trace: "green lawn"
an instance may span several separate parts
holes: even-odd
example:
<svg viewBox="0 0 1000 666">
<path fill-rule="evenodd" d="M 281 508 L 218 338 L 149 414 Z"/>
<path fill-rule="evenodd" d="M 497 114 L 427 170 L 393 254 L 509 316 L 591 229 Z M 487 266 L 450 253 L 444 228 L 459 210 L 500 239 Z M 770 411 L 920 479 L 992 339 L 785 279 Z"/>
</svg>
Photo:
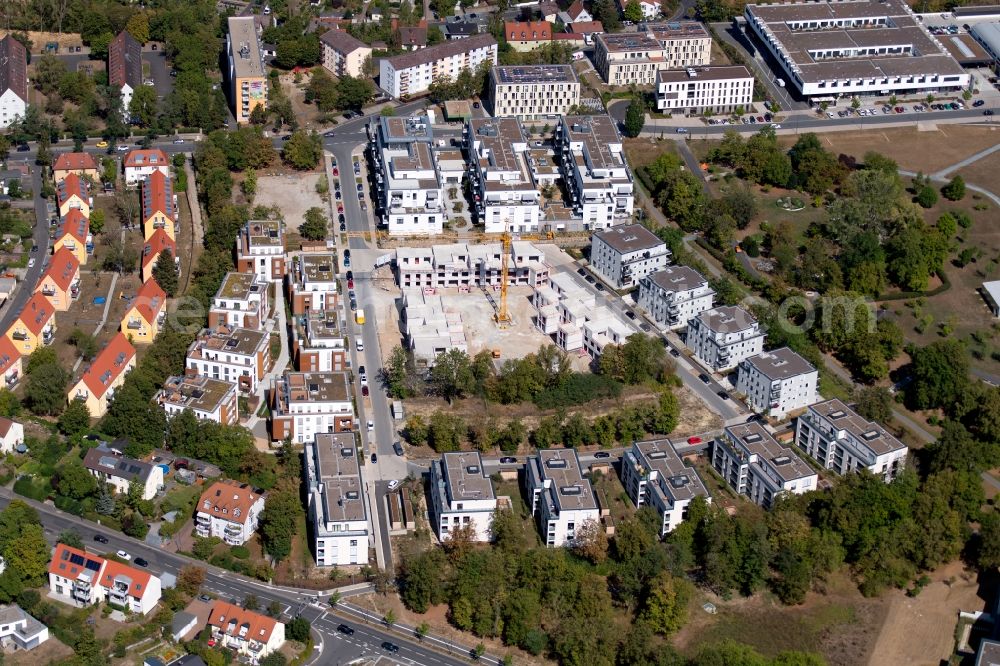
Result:
<svg viewBox="0 0 1000 666">
<path fill-rule="evenodd" d="M 184 514 L 190 513 L 194 506 L 203 489 L 200 485 L 187 486 L 179 485 L 166 494 L 160 505 L 161 511 L 165 514 L 171 511 L 177 510 Z M 190 516 L 184 515 L 184 519 Z"/>
</svg>

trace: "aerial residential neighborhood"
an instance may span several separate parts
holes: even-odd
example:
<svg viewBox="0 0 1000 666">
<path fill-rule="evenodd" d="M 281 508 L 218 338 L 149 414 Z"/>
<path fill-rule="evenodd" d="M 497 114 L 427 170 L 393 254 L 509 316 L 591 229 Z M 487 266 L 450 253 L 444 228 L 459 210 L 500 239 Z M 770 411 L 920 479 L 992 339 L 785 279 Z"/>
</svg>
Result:
<svg viewBox="0 0 1000 666">
<path fill-rule="evenodd" d="M 1000 9 L 990 3 L 890 0 L 749 2 L 648 0 L 277 1 L 257 0 L 25 0 L 0 10 L 0 573 L 0 646 L 4 663 L 172 666 L 369 664 L 440 665 L 989 664 L 1000 663 L 1000 236 L 1000 172 L 994 115 L 1000 107 Z"/>
</svg>

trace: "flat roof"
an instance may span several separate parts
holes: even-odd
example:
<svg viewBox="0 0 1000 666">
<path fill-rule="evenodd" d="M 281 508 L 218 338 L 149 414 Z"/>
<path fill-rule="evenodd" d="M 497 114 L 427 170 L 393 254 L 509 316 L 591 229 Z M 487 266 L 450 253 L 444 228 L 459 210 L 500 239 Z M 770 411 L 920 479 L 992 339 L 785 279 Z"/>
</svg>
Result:
<svg viewBox="0 0 1000 666">
<path fill-rule="evenodd" d="M 956 35 L 938 35 L 940 40 L 951 55 L 961 64 L 965 65 L 986 64 L 990 63 L 994 58 L 969 34 L 958 34 Z M 1000 38 L 993 47 L 1000 48 Z"/>
<path fill-rule="evenodd" d="M 690 82 L 737 79 L 753 79 L 752 75 L 746 67 L 741 65 L 734 66 L 703 66 L 678 69 L 662 69 L 657 71 L 657 83 L 680 82 Z"/>
<path fill-rule="evenodd" d="M 388 143 L 393 142 L 431 141 L 433 137 L 433 130 L 431 120 L 425 115 L 416 115 L 407 117 L 379 117 L 379 123 L 380 135 L 383 141 Z"/>
<path fill-rule="evenodd" d="M 971 26 L 971 34 L 978 40 L 985 44 L 996 54 L 1000 54 L 1000 22 L 982 22 Z"/>
<path fill-rule="evenodd" d="M 662 51 L 662 47 L 661 42 L 648 35 L 637 33 L 600 33 L 595 36 L 599 43 L 602 43 L 608 52 L 649 51 L 649 50 Z"/>
<path fill-rule="evenodd" d="M 779 444 L 763 427 L 760 423 L 752 422 L 726 427 L 726 432 L 748 452 L 767 462 L 774 471 L 786 481 L 790 481 L 816 474 L 811 467 L 792 450 Z"/>
<path fill-rule="evenodd" d="M 720 306 L 700 313 L 696 316 L 708 329 L 716 333 L 721 333 L 725 334 L 739 332 L 753 327 L 757 322 L 756 318 L 741 306 Z"/>
<path fill-rule="evenodd" d="M 266 337 L 265 332 L 242 328 L 230 328 L 222 324 L 214 329 L 204 329 L 192 344 L 189 353 L 194 350 L 208 349 L 215 351 L 223 351 L 227 353 L 249 356 L 255 354 Z"/>
<path fill-rule="evenodd" d="M 682 291 L 688 291 L 709 285 L 707 279 L 695 270 L 685 265 L 678 265 L 666 267 L 649 275 L 647 279 L 665 291 L 674 293 Z"/>
<path fill-rule="evenodd" d="M 321 254 L 303 254 L 299 256 L 302 273 L 308 282 L 320 282 L 337 284 L 337 277 L 334 267 L 334 255 L 331 253 L 323 253 Z"/>
<path fill-rule="evenodd" d="M 244 231 L 251 247 L 261 246 L 278 247 L 283 247 L 284 242 L 283 235 L 283 230 L 281 222 L 277 220 L 250 220 L 245 226 Z"/>
<path fill-rule="evenodd" d="M 689 500 L 699 496 L 710 496 L 694 468 L 685 465 L 674 449 L 669 439 L 662 438 L 634 442 L 633 447 L 639 462 L 648 470 L 657 472 L 660 479 L 656 482 L 663 492 L 668 494 L 675 500 Z"/>
<path fill-rule="evenodd" d="M 259 294 L 267 287 L 256 281 L 257 277 L 255 273 L 249 273 L 229 272 L 225 277 L 216 295 L 216 298 L 247 300 L 254 294 Z"/>
<path fill-rule="evenodd" d="M 918 75 L 961 75 L 965 72 L 938 40 L 917 20 L 910 8 L 899 0 L 844 0 L 832 2 L 800 2 L 765 5 L 746 5 L 744 15 L 768 36 L 788 58 L 792 68 L 805 83 L 850 78 L 883 78 Z M 878 53 L 859 56 L 816 58 L 813 52 L 855 49 L 899 49 L 898 53 Z M 828 27 L 819 28 L 814 22 L 829 22 Z"/>
<path fill-rule="evenodd" d="M 518 174 L 516 178 L 504 177 L 497 179 L 484 178 L 483 187 L 485 191 L 524 190 L 535 189 L 520 150 L 514 147 L 527 149 L 527 140 L 517 117 L 503 117 L 501 118 L 471 118 L 468 122 L 468 135 L 473 144 L 474 157 L 482 173 L 502 172 L 508 175 Z"/>
<path fill-rule="evenodd" d="M 839 399 L 831 399 L 810 405 L 809 410 L 828 421 L 835 429 L 847 431 L 863 446 L 869 449 L 877 455 L 884 455 L 907 447 L 878 423 L 863 418 Z"/>
<path fill-rule="evenodd" d="M 539 467 L 544 479 L 551 480 L 551 493 L 559 510 L 584 510 L 597 508 L 596 502 L 590 481 L 584 478 L 576 449 L 541 449 L 538 451 Z"/>
<path fill-rule="evenodd" d="M 600 240 L 621 254 L 626 254 L 666 245 L 665 243 L 645 227 L 637 224 L 615 226 L 605 230 L 594 232 L 593 237 Z"/>
<path fill-rule="evenodd" d="M 809 373 L 815 372 L 816 368 L 800 355 L 789 348 L 785 347 L 779 349 L 768 351 L 749 357 L 744 361 L 772 380 L 781 380 Z"/>
<path fill-rule="evenodd" d="M 682 21 L 652 22 L 641 24 L 638 30 L 647 32 L 659 40 L 688 39 L 698 38 L 703 39 L 710 39 L 710 35 L 702 23 L 695 21 L 687 20 Z"/>
<path fill-rule="evenodd" d="M 318 481 L 324 485 L 322 495 L 326 522 L 349 521 L 363 521 L 366 517 L 357 450 L 353 433 L 321 433 L 316 435 L 314 444 L 319 476 Z"/>
<path fill-rule="evenodd" d="M 215 412 L 228 395 L 236 393 L 236 384 L 200 375 L 186 375 L 168 377 L 158 397 L 159 404 L 168 403 L 183 409 L 188 408 L 205 412 Z"/>
<path fill-rule="evenodd" d="M 501 84 L 526 84 L 549 83 L 577 83 L 578 79 L 574 69 L 571 65 L 526 65 L 524 66 L 494 66 L 493 71 L 494 80 Z"/>
<path fill-rule="evenodd" d="M 486 500 L 495 498 L 492 482 L 486 474 L 482 462 L 481 455 L 477 452 L 450 452 L 442 454 L 442 468 L 449 498 L 454 501 L 463 500 Z"/>
<path fill-rule="evenodd" d="M 285 386 L 289 403 L 334 402 L 350 401 L 347 373 L 343 372 L 286 372 L 282 379 Z"/>
<path fill-rule="evenodd" d="M 590 167 L 594 169 L 611 169 L 628 167 L 622 149 L 622 141 L 614 122 L 608 115 L 595 115 L 593 116 L 563 116 L 561 126 L 570 143 L 581 143 Z"/>
<path fill-rule="evenodd" d="M 236 78 L 265 77 L 265 73 L 261 55 L 261 49 L 256 30 L 255 18 L 251 17 L 229 17 L 228 22 L 230 45 L 230 56 Z"/>
</svg>

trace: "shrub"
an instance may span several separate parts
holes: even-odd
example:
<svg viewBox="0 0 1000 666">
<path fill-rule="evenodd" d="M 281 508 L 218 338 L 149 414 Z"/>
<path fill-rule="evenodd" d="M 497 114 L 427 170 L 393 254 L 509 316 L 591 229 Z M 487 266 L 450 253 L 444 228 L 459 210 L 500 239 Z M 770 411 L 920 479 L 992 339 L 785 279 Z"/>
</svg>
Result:
<svg viewBox="0 0 1000 666">
<path fill-rule="evenodd" d="M 44 487 L 40 484 L 35 484 L 31 477 L 22 477 L 15 482 L 13 487 L 14 493 L 39 501 L 44 501 L 48 496 L 48 488 Z"/>
<path fill-rule="evenodd" d="M 550 409 L 577 405 L 601 398 L 616 397 L 621 394 L 622 386 L 619 382 L 605 375 L 598 375 L 575 373 L 568 376 L 560 385 L 540 392 L 534 399 L 535 405 L 541 409 Z"/>
<path fill-rule="evenodd" d="M 244 546 L 234 546 L 230 549 L 230 553 L 234 558 L 241 559 L 247 559 L 250 555 L 249 549 Z"/>
</svg>

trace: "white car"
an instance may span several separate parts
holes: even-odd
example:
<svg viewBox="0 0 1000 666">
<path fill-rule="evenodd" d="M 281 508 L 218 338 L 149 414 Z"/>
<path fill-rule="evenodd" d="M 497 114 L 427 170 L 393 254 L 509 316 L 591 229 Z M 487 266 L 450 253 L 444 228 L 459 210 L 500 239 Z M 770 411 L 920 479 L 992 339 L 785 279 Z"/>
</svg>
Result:
<svg viewBox="0 0 1000 666">
<path fill-rule="evenodd" d="M 116 151 L 119 152 L 127 152 L 131 149 L 129 145 L 123 144 L 118 144 L 116 147 Z"/>
<path fill-rule="evenodd" d="M 116 552 L 116 556 L 123 560 L 130 561 L 131 559 L 131 555 L 125 551 L 123 550 L 119 550 Z"/>
<path fill-rule="evenodd" d="M 775 130 L 780 129 L 781 129 L 781 125 L 776 123 L 772 123 L 771 126 L 771 128 Z"/>
<path fill-rule="evenodd" d="M 399 487 L 400 483 L 398 480 L 394 479 L 388 483 L 387 489 L 390 491 L 394 491 L 394 490 Z"/>
<path fill-rule="evenodd" d="M 364 345 L 363 341 L 359 338 L 357 339 L 356 340 L 356 349 L 359 353 L 364 351 Z"/>
<path fill-rule="evenodd" d="M 27 268 L 31 268 L 34 267 L 35 263 L 35 259 L 34 258 L 30 258 L 27 264 Z"/>
<path fill-rule="evenodd" d="M 368 420 L 367 423 L 367 430 L 370 432 L 374 430 L 374 421 L 372 420 Z"/>
</svg>

